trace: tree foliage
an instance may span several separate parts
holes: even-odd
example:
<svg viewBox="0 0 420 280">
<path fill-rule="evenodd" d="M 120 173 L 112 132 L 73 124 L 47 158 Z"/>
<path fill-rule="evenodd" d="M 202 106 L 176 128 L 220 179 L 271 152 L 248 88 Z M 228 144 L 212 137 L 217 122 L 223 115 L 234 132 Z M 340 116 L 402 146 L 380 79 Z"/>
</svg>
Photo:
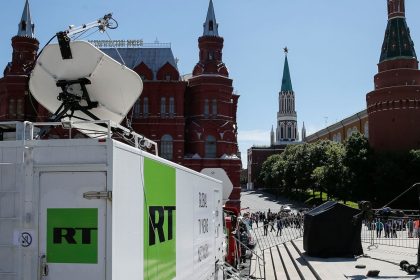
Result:
<svg viewBox="0 0 420 280">
<path fill-rule="evenodd" d="M 326 193 L 328 197 L 346 201 L 351 200 L 356 201 L 370 199 L 378 206 L 396 196 L 412 184 L 420 181 L 420 150 L 413 150 L 408 153 L 376 154 L 370 147 L 367 139 L 361 133 L 355 133 L 343 144 L 325 140 L 316 143 L 289 145 L 282 154 L 273 155 L 264 162 L 260 175 L 261 182 L 267 187 L 274 188 L 286 194 L 302 194 L 309 190 Z M 413 203 L 411 198 L 404 201 Z"/>
</svg>

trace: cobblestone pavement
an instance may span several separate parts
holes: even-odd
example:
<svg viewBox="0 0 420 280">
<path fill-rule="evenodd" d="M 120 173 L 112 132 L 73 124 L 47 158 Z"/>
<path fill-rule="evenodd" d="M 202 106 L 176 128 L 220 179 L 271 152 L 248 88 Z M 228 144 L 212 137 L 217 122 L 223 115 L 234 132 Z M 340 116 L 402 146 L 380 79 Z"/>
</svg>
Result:
<svg viewBox="0 0 420 280">
<path fill-rule="evenodd" d="M 241 196 L 241 208 L 251 212 L 262 211 L 267 212 L 269 208 L 273 212 L 278 212 L 281 206 L 285 205 L 290 206 L 293 211 L 293 209 L 297 210 L 304 207 L 303 203 L 298 203 L 287 199 L 281 196 L 277 198 L 273 195 L 259 191 L 242 191 Z"/>
</svg>

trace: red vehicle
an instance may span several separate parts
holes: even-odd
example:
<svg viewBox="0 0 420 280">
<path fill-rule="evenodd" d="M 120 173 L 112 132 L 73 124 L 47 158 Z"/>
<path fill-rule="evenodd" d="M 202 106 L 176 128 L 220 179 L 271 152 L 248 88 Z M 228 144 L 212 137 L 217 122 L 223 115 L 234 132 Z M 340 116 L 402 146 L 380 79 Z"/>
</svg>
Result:
<svg viewBox="0 0 420 280">
<path fill-rule="evenodd" d="M 238 259 L 237 258 L 237 243 L 234 237 L 235 237 L 236 231 L 238 226 L 237 219 L 238 215 L 239 217 L 239 213 L 236 208 L 230 207 L 224 207 L 225 217 L 224 221 L 225 221 L 226 234 L 227 238 L 227 247 L 226 262 L 233 266 L 237 263 Z"/>
</svg>

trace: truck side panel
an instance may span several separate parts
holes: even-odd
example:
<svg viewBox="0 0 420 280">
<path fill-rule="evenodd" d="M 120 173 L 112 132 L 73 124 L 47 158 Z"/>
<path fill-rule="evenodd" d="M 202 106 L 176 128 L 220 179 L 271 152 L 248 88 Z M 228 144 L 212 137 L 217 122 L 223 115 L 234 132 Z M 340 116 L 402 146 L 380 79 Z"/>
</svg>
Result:
<svg viewBox="0 0 420 280">
<path fill-rule="evenodd" d="M 21 209 L 22 205 L 21 202 L 23 197 L 22 190 L 22 182 L 23 178 L 21 168 L 21 161 L 23 157 L 22 148 L 10 146 L 0 149 L 0 261 L 0 279 L 11 280 L 16 280 L 20 277 L 22 268 L 19 264 L 22 257 L 22 247 L 18 242 L 19 234 L 22 225 L 21 218 L 22 213 Z M 28 266 L 34 265 L 29 263 Z"/>
<path fill-rule="evenodd" d="M 177 205 L 183 206 L 177 208 L 177 233 L 179 233 L 177 240 L 177 271 L 180 272 L 179 279 L 209 279 L 214 276 L 214 272 L 216 257 L 216 228 L 215 221 L 218 219 L 221 226 L 221 219 L 216 217 L 217 210 L 213 202 L 216 198 L 221 193 L 220 184 L 206 178 L 198 176 L 182 170 L 178 170 L 177 175 Z M 221 211 L 221 206 L 219 212 Z"/>
<path fill-rule="evenodd" d="M 220 182 L 198 173 L 173 163 L 127 147 L 122 147 L 118 144 L 114 151 L 114 163 L 125 162 L 120 166 L 114 166 L 113 207 L 113 249 L 119 247 L 121 255 L 126 253 L 133 254 L 133 259 L 129 260 L 130 264 L 121 264 L 116 259 L 117 255 L 113 250 L 113 277 L 124 275 L 125 279 L 165 280 L 172 279 L 215 279 L 215 261 L 222 260 L 223 252 L 222 245 L 223 241 L 222 214 L 222 187 Z M 137 233 L 143 239 L 142 257 L 138 255 L 133 251 L 142 246 L 135 239 Z M 132 274 L 116 274 L 116 268 L 122 273 L 126 270 L 132 269 Z M 125 214 L 116 215 L 115 211 L 122 211 L 121 207 L 126 208 Z M 123 200 L 122 192 L 127 192 L 127 196 Z M 117 227 L 116 219 L 121 219 Z M 143 222 L 138 224 L 140 216 Z M 132 261 L 136 263 L 133 269 Z M 121 184 L 122 179 L 127 183 Z M 143 159 L 138 161 L 136 157 Z"/>
<path fill-rule="evenodd" d="M 114 148 L 112 152 L 112 177 L 112 190 L 113 194 L 112 203 L 112 279 L 143 279 L 143 214 L 143 203 L 144 199 L 143 190 L 143 159 L 138 153 L 132 152 L 122 149 Z"/>
</svg>

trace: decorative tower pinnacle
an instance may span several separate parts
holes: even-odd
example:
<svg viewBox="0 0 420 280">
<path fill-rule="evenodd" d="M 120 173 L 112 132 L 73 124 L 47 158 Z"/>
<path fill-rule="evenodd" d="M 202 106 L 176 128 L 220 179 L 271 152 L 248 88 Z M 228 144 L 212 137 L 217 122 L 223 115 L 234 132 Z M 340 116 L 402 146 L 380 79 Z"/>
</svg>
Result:
<svg viewBox="0 0 420 280">
<path fill-rule="evenodd" d="M 223 62 L 222 57 L 222 52 L 224 39 L 218 35 L 218 24 L 217 24 L 212 0 L 210 0 L 205 23 L 203 24 L 204 28 L 203 36 L 200 37 L 198 41 L 200 50 L 199 61 L 196 65 L 193 71 L 193 76 L 198 76 L 202 74 L 214 74 L 227 77 L 229 76 L 228 70 Z"/>
<path fill-rule="evenodd" d="M 306 130 L 304 122 L 303 121 L 302 132 L 302 139 L 301 139 L 303 143 L 305 141 L 306 137 Z"/>
<path fill-rule="evenodd" d="M 290 141 L 294 141 L 298 140 L 297 123 L 297 114 L 295 110 L 295 97 L 292 86 L 288 61 L 287 54 L 288 56 L 288 49 L 286 46 L 284 49 L 285 57 L 283 75 L 281 89 L 279 93 L 279 110 L 277 114 L 277 122 L 276 141 L 279 142 Z"/>
<path fill-rule="evenodd" d="M 29 6 L 29 2 L 30 1 L 26 0 L 24 9 L 22 15 L 21 20 L 18 26 L 19 27 L 18 31 L 17 36 L 34 38 L 34 30 L 35 26 L 32 22 L 30 12 Z"/>
<path fill-rule="evenodd" d="M 394 18 L 397 17 L 405 17 L 405 0 L 388 0 L 388 19 Z"/>
<path fill-rule="evenodd" d="M 37 103 L 33 106 L 28 87 L 28 80 L 29 74 L 33 67 L 39 46 L 39 42 L 34 36 L 34 25 L 31 19 L 28 0 L 25 0 L 25 3 L 17 34 L 11 40 L 13 52 L 11 61 L 6 66 L 3 72 L 4 76 L 1 80 L 0 93 L 0 99 L 2 103 L 0 107 L 0 115 L 2 120 L 17 121 L 23 121 L 27 120 L 32 121 L 36 121 L 38 112 L 34 109 Z"/>
<path fill-rule="evenodd" d="M 212 0 L 210 0 L 207 15 L 206 20 L 204 24 L 203 25 L 204 30 L 203 32 L 203 36 L 219 36 L 218 33 L 218 24 L 217 24 Z"/>
<path fill-rule="evenodd" d="M 275 137 L 273 126 L 272 126 L 270 134 L 270 146 L 273 146 L 275 143 Z"/>
<path fill-rule="evenodd" d="M 12 61 L 6 68 L 4 72 L 5 75 L 10 74 L 19 74 L 17 75 L 27 74 L 31 71 L 34 63 L 39 46 L 39 42 L 34 36 L 34 25 L 32 22 L 29 7 L 29 2 L 30 1 L 26 0 L 24 8 L 21 19 L 19 25 L 19 29 L 17 35 L 12 38 L 12 46 L 13 50 Z"/>
</svg>

